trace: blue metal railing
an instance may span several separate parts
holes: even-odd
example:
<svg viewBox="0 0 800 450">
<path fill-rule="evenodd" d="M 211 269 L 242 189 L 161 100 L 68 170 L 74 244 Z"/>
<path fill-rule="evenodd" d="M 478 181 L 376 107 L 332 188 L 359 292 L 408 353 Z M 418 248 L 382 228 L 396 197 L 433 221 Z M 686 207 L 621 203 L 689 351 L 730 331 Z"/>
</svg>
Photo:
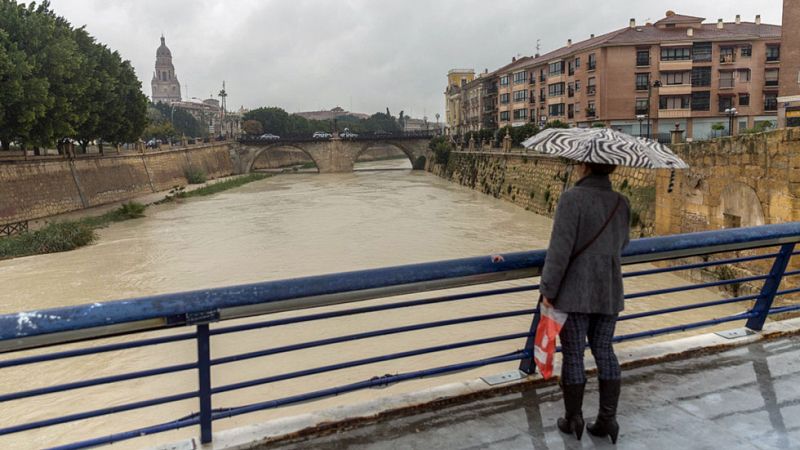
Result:
<svg viewBox="0 0 800 450">
<path fill-rule="evenodd" d="M 0 316 L 0 353 L 11 355 L 11 359 L 0 360 L 0 370 L 54 361 L 195 340 L 197 361 L 0 394 L 0 404 L 80 389 L 196 370 L 198 379 L 197 389 L 154 398 L 15 425 L 0 424 L 0 436 L 196 398 L 200 413 L 163 423 L 66 445 L 57 448 L 83 448 L 191 426 L 200 425 L 201 442 L 212 441 L 212 421 L 391 383 L 518 360 L 522 371 L 532 373 L 532 333 L 538 320 L 533 293 L 528 308 L 436 320 L 376 330 L 333 336 L 212 359 L 210 344 L 214 337 L 250 331 L 428 305 L 460 302 L 480 297 L 492 297 L 538 290 L 538 284 L 501 287 L 378 304 L 358 305 L 335 311 L 304 313 L 293 317 L 273 318 L 252 323 L 210 327 L 210 323 L 305 309 L 474 285 L 483 285 L 538 276 L 544 261 L 545 251 L 505 254 L 503 263 L 492 263 L 488 257 L 471 258 L 283 280 Z M 800 289 L 779 290 L 782 278 L 800 275 L 800 270 L 786 271 L 796 243 L 800 241 L 800 223 L 785 224 L 634 240 L 623 253 L 623 264 L 671 260 L 681 258 L 777 247 L 778 251 L 760 250 L 739 256 L 626 272 L 626 279 L 671 272 L 772 260 L 772 269 L 766 274 L 626 294 L 628 301 L 656 295 L 737 284 L 763 282 L 760 293 L 621 315 L 621 321 L 754 300 L 754 306 L 744 313 L 616 336 L 616 342 L 745 320 L 747 327 L 760 331 L 768 315 L 800 310 L 798 305 L 771 307 L 776 296 L 800 293 Z M 211 377 L 211 367 L 336 344 L 514 317 L 533 317 L 526 329 L 341 362 L 302 367 L 297 370 L 216 386 Z M 214 395 L 350 368 L 458 349 L 474 348 L 506 342 L 510 349 L 494 356 L 388 375 L 236 407 L 213 408 Z M 18 357 L 13 357 L 15 352 L 147 331 L 195 326 L 195 331 Z"/>
</svg>

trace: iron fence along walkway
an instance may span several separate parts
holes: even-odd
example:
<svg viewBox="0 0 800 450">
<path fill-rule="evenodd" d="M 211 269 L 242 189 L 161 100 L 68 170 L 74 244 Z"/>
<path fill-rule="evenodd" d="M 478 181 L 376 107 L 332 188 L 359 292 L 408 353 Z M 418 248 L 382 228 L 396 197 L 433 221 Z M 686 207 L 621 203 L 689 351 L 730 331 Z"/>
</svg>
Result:
<svg viewBox="0 0 800 450">
<path fill-rule="evenodd" d="M 533 301 L 529 308 L 432 321 L 366 332 L 339 335 L 218 358 L 211 357 L 210 342 L 213 337 L 287 325 L 427 305 L 465 301 L 474 298 L 538 290 L 538 284 L 505 287 L 379 304 L 358 305 L 365 300 L 537 277 L 546 257 L 544 250 L 506 254 L 503 263 L 492 263 L 487 256 L 259 283 L 14 314 L 0 316 L 0 352 L 9 357 L 0 361 L 0 370 L 41 363 L 184 341 L 196 341 L 197 359 L 192 362 L 0 394 L 0 404 L 78 389 L 188 371 L 197 372 L 198 389 L 16 425 L 0 422 L 0 436 L 190 399 L 199 401 L 199 412 L 176 420 L 56 447 L 66 449 L 83 448 L 198 425 L 202 442 L 212 441 L 212 421 L 386 384 L 518 360 L 522 371 L 532 373 L 532 334 L 539 319 Z M 761 330 L 768 315 L 800 310 L 798 305 L 772 308 L 773 300 L 778 296 L 800 293 L 800 288 L 780 290 L 781 279 L 800 274 L 800 270 L 786 271 L 796 243 L 800 241 L 800 222 L 634 240 L 623 253 L 623 265 L 767 248 L 735 257 L 628 272 L 626 278 L 767 260 L 772 262 L 770 273 L 628 294 L 626 300 L 677 292 L 744 283 L 763 283 L 760 293 L 623 315 L 621 321 L 754 300 L 752 308 L 742 313 L 618 336 L 614 340 L 618 342 L 743 320 L 751 330 Z M 210 376 L 212 367 L 295 351 L 417 331 L 519 316 L 532 316 L 530 329 L 323 365 L 311 365 L 289 372 L 227 384 L 215 384 Z M 504 342 L 509 349 L 495 356 L 371 378 L 327 388 L 224 409 L 214 408 L 213 399 L 215 395 L 292 379 L 421 355 L 482 346 Z M 187 329 L 184 333 L 20 357 L 14 352 L 169 328 Z M 349 309 L 307 314 L 286 318 L 269 318 L 253 323 L 223 326 L 227 320 L 348 303 L 353 305 Z M 211 330 L 209 323 L 220 323 Z"/>
</svg>

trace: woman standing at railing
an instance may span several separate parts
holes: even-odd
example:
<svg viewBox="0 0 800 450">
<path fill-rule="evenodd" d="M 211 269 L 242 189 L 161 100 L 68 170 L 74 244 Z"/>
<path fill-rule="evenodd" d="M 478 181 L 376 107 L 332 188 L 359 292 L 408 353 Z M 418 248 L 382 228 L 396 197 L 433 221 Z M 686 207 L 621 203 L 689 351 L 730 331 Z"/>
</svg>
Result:
<svg viewBox="0 0 800 450">
<path fill-rule="evenodd" d="M 584 350 L 587 337 L 597 366 L 600 391 L 600 407 L 596 421 L 587 428 L 594 436 L 609 436 L 615 444 L 619 430 L 616 415 L 621 383 L 620 367 L 612 346 L 612 341 L 619 312 L 623 309 L 623 289 L 621 267 L 621 251 L 629 243 L 629 204 L 623 196 L 613 191 L 609 176 L 617 166 L 604 164 L 583 163 L 578 166 L 580 180 L 561 196 L 556 211 L 552 233 L 541 278 L 540 288 L 543 303 L 569 314 L 559 335 L 562 348 L 562 362 L 561 383 L 566 413 L 556 424 L 562 432 L 576 435 L 580 440 L 583 432 L 582 402 L 586 380 L 584 368 Z"/>
</svg>

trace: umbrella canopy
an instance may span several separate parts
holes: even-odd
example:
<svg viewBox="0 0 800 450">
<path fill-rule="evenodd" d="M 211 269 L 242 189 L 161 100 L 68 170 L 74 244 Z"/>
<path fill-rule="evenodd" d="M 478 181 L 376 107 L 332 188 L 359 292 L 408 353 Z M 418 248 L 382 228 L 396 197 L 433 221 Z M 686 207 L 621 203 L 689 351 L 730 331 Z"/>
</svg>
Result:
<svg viewBox="0 0 800 450">
<path fill-rule="evenodd" d="M 526 140 L 521 144 L 526 147 L 544 153 L 578 161 L 646 168 L 688 169 L 688 165 L 667 147 L 653 140 L 633 136 L 606 128 L 549 128 Z"/>
</svg>

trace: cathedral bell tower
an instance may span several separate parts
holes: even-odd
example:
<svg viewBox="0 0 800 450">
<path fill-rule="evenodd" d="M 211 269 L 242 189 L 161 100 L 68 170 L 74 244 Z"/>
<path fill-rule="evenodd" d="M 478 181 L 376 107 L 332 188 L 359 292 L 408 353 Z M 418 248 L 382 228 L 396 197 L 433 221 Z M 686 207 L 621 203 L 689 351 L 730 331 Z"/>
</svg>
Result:
<svg viewBox="0 0 800 450">
<path fill-rule="evenodd" d="M 152 91 L 152 99 L 153 103 L 163 102 L 168 103 L 181 101 L 181 88 L 174 69 L 171 52 L 165 44 L 165 39 L 163 35 L 161 37 L 161 45 L 157 48 L 156 57 L 155 69 L 151 83 Z"/>
</svg>

